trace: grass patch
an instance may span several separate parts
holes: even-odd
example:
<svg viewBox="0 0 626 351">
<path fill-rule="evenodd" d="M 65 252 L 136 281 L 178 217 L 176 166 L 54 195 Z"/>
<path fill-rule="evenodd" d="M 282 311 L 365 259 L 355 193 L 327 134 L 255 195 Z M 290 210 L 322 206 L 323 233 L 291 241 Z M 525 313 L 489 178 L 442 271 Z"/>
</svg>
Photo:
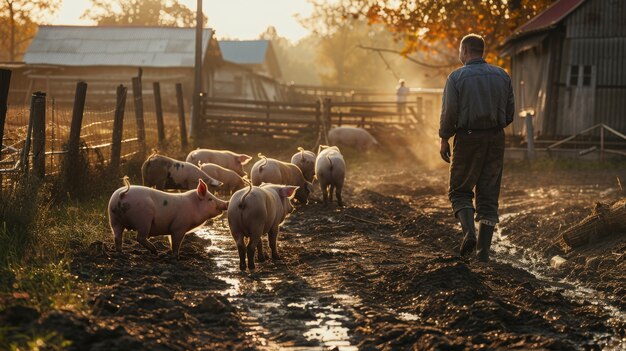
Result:
<svg viewBox="0 0 626 351">
<path fill-rule="evenodd" d="M 71 345 L 70 341 L 66 340 L 55 332 L 40 333 L 34 332 L 27 334 L 17 332 L 12 328 L 0 326 L 0 347 L 2 350 L 13 351 L 36 351 L 43 350 L 58 351 L 67 350 Z"/>
</svg>

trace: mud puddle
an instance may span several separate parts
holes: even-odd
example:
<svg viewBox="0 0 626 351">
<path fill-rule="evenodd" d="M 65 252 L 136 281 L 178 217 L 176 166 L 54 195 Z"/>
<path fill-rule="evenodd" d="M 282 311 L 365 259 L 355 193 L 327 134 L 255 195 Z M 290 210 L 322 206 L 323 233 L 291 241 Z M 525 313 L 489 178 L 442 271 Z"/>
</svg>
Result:
<svg viewBox="0 0 626 351">
<path fill-rule="evenodd" d="M 217 292 L 225 297 L 241 311 L 242 324 L 249 330 L 247 334 L 260 349 L 265 350 L 358 350 L 351 340 L 350 330 L 355 322 L 349 307 L 356 302 L 355 298 L 343 294 L 337 294 L 333 289 L 323 289 L 310 284 L 310 280 L 292 271 L 286 262 L 275 262 L 269 259 L 261 263 L 257 262 L 256 272 L 240 272 L 239 267 L 239 257 L 233 240 L 227 228 L 219 224 L 210 228 L 203 228 L 195 233 L 200 237 L 211 240 L 211 245 L 205 249 L 211 254 L 217 266 L 216 276 L 228 283 L 229 287 Z"/>
<path fill-rule="evenodd" d="M 626 336 L 623 329 L 626 324 L 626 311 L 616 307 L 609 297 L 604 293 L 586 286 L 583 282 L 573 279 L 558 277 L 558 271 L 555 270 L 541 253 L 516 244 L 511 241 L 511 234 L 504 235 L 501 229 L 497 227 L 492 245 L 495 261 L 508 264 L 516 268 L 521 269 L 531 274 L 536 278 L 549 286 L 546 290 L 558 293 L 575 303 L 584 304 L 589 303 L 602 309 L 608 317 L 606 325 L 617 329 L 619 333 L 593 333 L 594 343 L 602 345 L 604 350 L 626 350 Z M 525 214 L 521 212 L 502 214 L 501 222 L 505 222 Z"/>
</svg>

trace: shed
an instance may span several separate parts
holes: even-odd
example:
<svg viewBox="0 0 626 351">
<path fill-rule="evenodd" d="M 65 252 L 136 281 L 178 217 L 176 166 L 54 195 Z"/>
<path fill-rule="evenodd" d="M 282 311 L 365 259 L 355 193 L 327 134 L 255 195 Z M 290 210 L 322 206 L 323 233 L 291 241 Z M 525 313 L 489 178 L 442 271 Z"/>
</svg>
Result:
<svg viewBox="0 0 626 351">
<path fill-rule="evenodd" d="M 164 101 L 176 101 L 164 98 L 174 94 L 174 83 L 182 82 L 186 97 L 190 97 L 193 91 L 195 36 L 195 28 L 118 26 L 52 26 L 42 25 L 24 56 L 24 61 L 29 68 L 26 73 L 31 85 L 29 91 L 43 90 L 60 102 L 72 101 L 75 83 L 84 79 L 89 85 L 88 96 L 109 97 L 114 100 L 116 86 L 120 84 L 130 85 L 131 78 L 137 75 L 141 67 L 144 90 L 151 90 L 151 82 L 156 81 L 161 82 Z M 213 83 L 213 68 L 221 62 L 221 54 L 212 30 L 207 28 L 203 32 L 202 42 L 203 82 L 203 91 L 210 91 Z"/>
<path fill-rule="evenodd" d="M 244 41 L 220 40 L 219 44 L 224 62 L 215 72 L 215 86 L 214 95 L 220 97 L 275 101 L 281 101 L 286 99 L 285 87 L 280 81 L 282 75 L 275 51 L 269 40 L 250 40 Z"/>
<path fill-rule="evenodd" d="M 547 9 L 518 28 L 501 44 L 501 54 L 511 58 L 511 72 L 518 111 L 529 108 L 535 110 L 534 128 L 540 138 L 553 139 L 571 135 L 601 122 L 623 133 L 626 129 L 626 46 L 626 0 L 558 0 Z M 523 119 L 516 119 L 512 127 L 513 134 L 525 134 Z"/>
</svg>

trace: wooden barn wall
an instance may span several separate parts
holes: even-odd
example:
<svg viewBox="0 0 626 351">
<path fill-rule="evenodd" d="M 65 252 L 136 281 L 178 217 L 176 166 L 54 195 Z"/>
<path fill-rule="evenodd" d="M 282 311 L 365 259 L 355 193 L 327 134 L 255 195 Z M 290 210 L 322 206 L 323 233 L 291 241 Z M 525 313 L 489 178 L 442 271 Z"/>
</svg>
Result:
<svg viewBox="0 0 626 351">
<path fill-rule="evenodd" d="M 602 0 L 590 0 L 565 19 L 566 38 L 563 48 L 563 58 L 560 71 L 556 136 L 570 135 L 598 123 L 604 123 L 622 132 L 626 132 L 626 20 L 626 1 Z M 593 78 L 592 88 L 596 90 L 590 99 L 586 97 L 582 102 L 580 96 L 575 94 L 575 89 L 568 86 L 569 71 L 572 65 L 583 66 L 592 66 Z M 579 116 L 572 115 L 572 111 L 584 109 L 586 111 Z"/>
</svg>

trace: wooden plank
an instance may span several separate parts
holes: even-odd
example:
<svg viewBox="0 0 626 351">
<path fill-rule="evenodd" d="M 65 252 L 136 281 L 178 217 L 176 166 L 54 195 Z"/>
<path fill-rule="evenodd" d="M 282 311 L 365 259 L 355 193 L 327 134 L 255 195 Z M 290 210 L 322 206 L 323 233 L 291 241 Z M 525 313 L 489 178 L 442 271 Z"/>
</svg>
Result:
<svg viewBox="0 0 626 351">
<path fill-rule="evenodd" d="M 210 121 L 210 120 L 229 121 L 235 121 L 258 122 L 267 122 L 269 119 L 259 117 L 237 116 L 210 115 L 205 115 L 205 120 Z M 269 122 L 278 123 L 292 123 L 307 124 L 311 125 L 315 124 L 315 120 L 301 119 L 295 118 L 291 119 L 287 118 L 274 118 L 270 117 Z"/>
<path fill-rule="evenodd" d="M 274 106 L 297 107 L 308 107 L 314 110 L 315 106 L 315 103 L 303 103 L 281 102 L 273 101 L 255 100 L 251 100 L 231 98 L 227 98 L 205 97 L 204 100 L 205 104 L 211 104 L 215 103 L 248 105 L 255 105 L 268 106 L 266 105 Z"/>
<path fill-rule="evenodd" d="M 225 111 L 251 112 L 258 113 L 267 113 L 268 111 L 272 114 L 299 114 L 309 116 L 315 116 L 315 109 L 308 110 L 300 109 L 268 109 L 267 106 L 251 107 L 240 106 L 232 105 L 204 104 L 203 113 L 208 113 L 208 111 L 224 110 Z"/>
<path fill-rule="evenodd" d="M 250 124 L 231 122 L 227 122 L 223 123 L 206 123 L 214 128 L 225 127 L 243 127 L 252 129 L 275 130 L 283 130 L 306 131 L 313 131 L 311 127 L 307 126 L 302 127 L 302 126 L 298 127 L 291 125 L 280 125 L 254 124 Z"/>
</svg>

